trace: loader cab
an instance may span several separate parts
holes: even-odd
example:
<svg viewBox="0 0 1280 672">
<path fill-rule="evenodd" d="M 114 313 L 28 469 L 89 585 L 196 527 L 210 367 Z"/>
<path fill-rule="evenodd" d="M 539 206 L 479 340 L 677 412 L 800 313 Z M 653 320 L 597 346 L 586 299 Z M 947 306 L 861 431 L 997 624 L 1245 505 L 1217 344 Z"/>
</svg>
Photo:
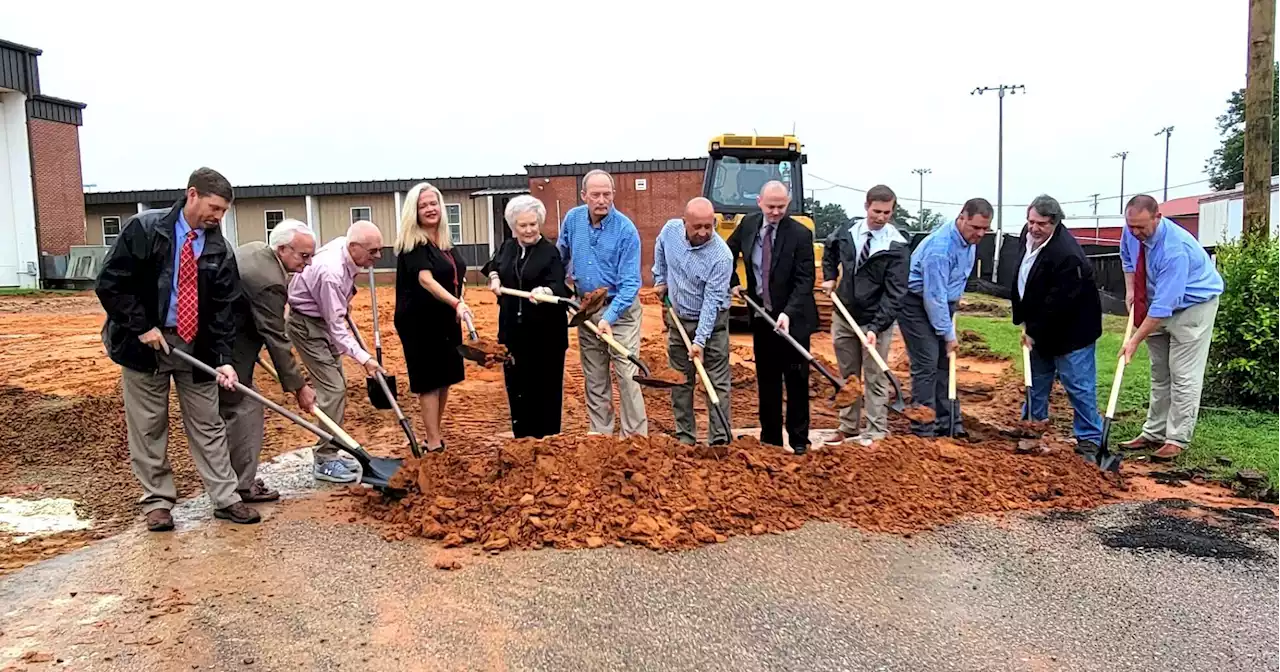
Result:
<svg viewBox="0 0 1280 672">
<path fill-rule="evenodd" d="M 763 152 L 756 150 L 747 152 L 712 151 L 704 178 L 704 194 L 713 204 L 717 213 L 728 215 L 746 215 L 758 210 L 757 199 L 761 189 L 768 181 L 777 180 L 789 186 L 792 197 L 788 212 L 792 216 L 801 214 L 803 206 L 803 190 L 800 166 L 802 158 L 797 152 L 793 157 L 786 152 Z"/>
</svg>

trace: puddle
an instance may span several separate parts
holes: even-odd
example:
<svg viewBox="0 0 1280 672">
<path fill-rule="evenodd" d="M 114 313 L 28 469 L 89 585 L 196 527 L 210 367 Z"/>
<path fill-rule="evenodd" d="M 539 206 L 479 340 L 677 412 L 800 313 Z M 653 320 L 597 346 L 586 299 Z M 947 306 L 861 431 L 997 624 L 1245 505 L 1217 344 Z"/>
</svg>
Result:
<svg viewBox="0 0 1280 672">
<path fill-rule="evenodd" d="M 89 529 L 92 521 L 81 518 L 78 514 L 73 500 L 60 498 L 29 500 L 6 497 L 0 497 L 0 531 L 14 535 L 13 543 L 21 543 L 32 537 L 62 532 Z"/>
</svg>

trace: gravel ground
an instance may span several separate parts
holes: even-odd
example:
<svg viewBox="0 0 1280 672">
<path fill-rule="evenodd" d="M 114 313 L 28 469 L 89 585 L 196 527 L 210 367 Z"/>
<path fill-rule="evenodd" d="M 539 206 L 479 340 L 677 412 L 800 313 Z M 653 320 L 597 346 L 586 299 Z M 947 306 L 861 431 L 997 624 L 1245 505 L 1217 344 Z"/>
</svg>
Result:
<svg viewBox="0 0 1280 672">
<path fill-rule="evenodd" d="M 197 499 L 183 508 L 177 535 L 150 535 L 137 530 L 0 579 L 0 667 L 30 652 L 47 653 L 74 669 L 317 669 L 400 669 L 929 670 L 1260 670 L 1277 669 L 1277 564 L 1274 525 L 1232 519 L 1215 527 L 1173 513 L 1196 511 L 1173 503 L 1126 504 L 1084 514 L 1046 514 L 979 520 L 912 537 L 870 535 L 836 525 L 811 523 L 795 533 L 738 539 L 689 552 L 660 554 L 631 547 L 572 552 L 511 552 L 491 557 L 453 550 L 463 569 L 449 573 L 431 568 L 439 547 L 416 540 L 387 544 L 371 529 L 335 520 L 318 496 L 264 509 L 268 521 L 254 528 L 202 522 L 209 508 Z M 305 485 L 306 460 L 284 457 L 267 470 L 273 483 Z M 1136 541 L 1155 548 L 1116 548 Z"/>
</svg>

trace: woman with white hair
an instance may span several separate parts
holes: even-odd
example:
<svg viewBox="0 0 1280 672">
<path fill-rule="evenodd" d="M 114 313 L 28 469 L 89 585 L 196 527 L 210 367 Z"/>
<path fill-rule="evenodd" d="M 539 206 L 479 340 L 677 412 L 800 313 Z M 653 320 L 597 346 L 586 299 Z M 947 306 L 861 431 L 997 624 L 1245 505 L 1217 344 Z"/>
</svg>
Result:
<svg viewBox="0 0 1280 672">
<path fill-rule="evenodd" d="M 540 437 L 560 433 L 564 364 L 568 343 L 566 314 L 564 304 L 535 302 L 499 293 L 499 341 L 506 346 L 511 356 L 504 365 L 504 376 L 514 437 Z M 546 209 L 534 196 L 523 195 L 510 200 L 504 217 L 514 237 L 505 241 L 481 271 L 490 278 L 490 289 L 496 293 L 502 286 L 539 294 L 569 297 L 564 266 L 556 246 L 541 235 L 541 228 L 545 221 Z"/>
<path fill-rule="evenodd" d="M 464 363 L 457 348 L 462 342 L 461 321 L 471 312 L 463 299 L 466 264 L 451 242 L 444 220 L 444 201 L 440 191 L 428 183 L 420 183 L 408 191 L 402 210 L 395 248 L 397 256 L 395 327 L 403 348 L 411 392 L 418 395 L 425 432 L 424 440 L 428 451 L 444 450 L 442 424 L 450 386 L 464 380 Z"/>
</svg>

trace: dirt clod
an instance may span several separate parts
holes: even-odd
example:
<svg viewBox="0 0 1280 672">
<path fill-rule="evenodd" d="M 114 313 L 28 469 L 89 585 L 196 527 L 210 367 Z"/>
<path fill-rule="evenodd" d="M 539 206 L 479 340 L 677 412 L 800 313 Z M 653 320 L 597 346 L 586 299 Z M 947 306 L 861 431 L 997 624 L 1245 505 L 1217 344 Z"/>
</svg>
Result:
<svg viewBox="0 0 1280 672">
<path fill-rule="evenodd" d="M 837 393 L 833 401 L 833 405 L 837 408 L 846 408 L 858 402 L 862 397 L 864 393 L 863 385 L 860 379 L 855 375 L 851 375 L 845 379 L 843 387 Z"/>
<path fill-rule="evenodd" d="M 491 368 L 501 365 L 509 356 L 507 348 L 501 344 L 484 337 L 473 340 L 465 340 L 463 346 L 466 358 L 486 368 Z"/>
<path fill-rule="evenodd" d="M 660 366 L 651 370 L 651 375 L 646 378 L 640 374 L 637 380 L 652 380 L 661 383 L 665 383 L 677 385 L 682 385 L 688 382 L 686 376 L 680 372 L 664 366 Z"/>
<path fill-rule="evenodd" d="M 929 423 L 936 421 L 936 415 L 933 409 L 929 407 L 918 405 L 914 405 L 907 408 L 903 411 L 903 415 L 909 419 L 919 423 Z"/>
<path fill-rule="evenodd" d="M 581 308 L 580 312 L 591 315 L 598 311 L 602 308 L 608 297 L 608 289 L 602 287 L 587 293 L 582 299 L 579 304 Z"/>
</svg>

